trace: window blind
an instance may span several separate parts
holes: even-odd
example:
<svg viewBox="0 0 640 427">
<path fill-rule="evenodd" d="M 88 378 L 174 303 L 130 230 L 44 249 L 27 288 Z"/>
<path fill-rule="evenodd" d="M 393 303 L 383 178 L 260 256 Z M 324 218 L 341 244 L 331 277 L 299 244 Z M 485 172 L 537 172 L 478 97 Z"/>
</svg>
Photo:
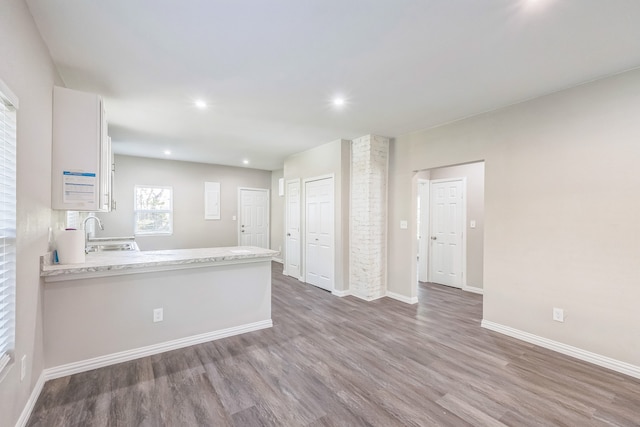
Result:
<svg viewBox="0 0 640 427">
<path fill-rule="evenodd" d="M 17 101 L 0 80 L 0 376 L 11 360 L 14 347 L 15 333 L 15 271 L 16 265 L 15 256 L 16 234 L 16 113 Z"/>
</svg>

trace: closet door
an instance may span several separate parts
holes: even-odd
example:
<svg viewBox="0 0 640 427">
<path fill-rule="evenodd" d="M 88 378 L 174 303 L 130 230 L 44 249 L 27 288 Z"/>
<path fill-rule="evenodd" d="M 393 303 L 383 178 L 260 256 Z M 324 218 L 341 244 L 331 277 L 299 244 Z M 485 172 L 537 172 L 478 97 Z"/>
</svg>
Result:
<svg viewBox="0 0 640 427">
<path fill-rule="evenodd" d="M 305 278 L 306 282 L 324 289 L 332 291 L 334 287 L 334 207 L 334 182 L 333 177 L 305 182 L 305 189 Z"/>
</svg>

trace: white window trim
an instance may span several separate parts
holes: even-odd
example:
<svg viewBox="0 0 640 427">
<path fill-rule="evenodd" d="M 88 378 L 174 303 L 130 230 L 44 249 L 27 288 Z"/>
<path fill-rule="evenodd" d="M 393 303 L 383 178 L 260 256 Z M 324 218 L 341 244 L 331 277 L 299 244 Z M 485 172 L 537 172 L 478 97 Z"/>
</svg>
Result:
<svg viewBox="0 0 640 427">
<path fill-rule="evenodd" d="M 1 165 L 8 165 L 0 172 L 3 182 L 4 193 L 0 198 L 7 197 L 6 204 L 2 209 L 4 213 L 0 219 L 2 226 L 0 233 L 0 349 L 0 382 L 4 378 L 9 370 L 13 366 L 15 359 L 15 311 L 16 303 L 15 299 L 16 291 L 15 273 L 16 267 L 16 177 L 17 121 L 18 99 L 0 79 L 0 102 L 2 106 L 2 115 L 5 116 L 6 112 L 13 111 L 9 123 L 13 130 L 12 135 L 6 139 L 4 133 L 0 134 L 0 151 Z M 12 210 L 5 208 L 12 205 Z M 10 170 L 14 173 L 6 173 Z"/>
<path fill-rule="evenodd" d="M 133 197 L 134 197 L 134 235 L 139 236 L 168 236 L 173 234 L 173 188 L 169 186 L 149 185 L 135 185 Z M 136 209 L 137 201 L 137 188 L 148 188 L 167 189 L 171 191 L 170 204 L 170 209 L 151 209 L 153 210 L 145 209 Z M 170 223 L 170 231 L 154 231 L 146 232 L 137 230 L 137 217 L 138 213 L 169 213 Z"/>
</svg>

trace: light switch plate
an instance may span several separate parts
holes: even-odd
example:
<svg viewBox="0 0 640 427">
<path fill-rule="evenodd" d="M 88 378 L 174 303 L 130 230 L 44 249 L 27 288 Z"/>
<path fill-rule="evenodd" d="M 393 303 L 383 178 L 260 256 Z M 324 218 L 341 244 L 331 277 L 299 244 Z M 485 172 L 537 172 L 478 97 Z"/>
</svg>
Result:
<svg viewBox="0 0 640 427">
<path fill-rule="evenodd" d="M 475 220 L 471 220 L 470 223 L 470 228 L 474 229 L 475 227 L 476 229 L 476 222 Z"/>
<path fill-rule="evenodd" d="M 407 229 L 408 227 L 408 222 L 406 220 L 402 220 L 401 222 L 400 220 L 400 228 L 403 229 Z"/>
</svg>

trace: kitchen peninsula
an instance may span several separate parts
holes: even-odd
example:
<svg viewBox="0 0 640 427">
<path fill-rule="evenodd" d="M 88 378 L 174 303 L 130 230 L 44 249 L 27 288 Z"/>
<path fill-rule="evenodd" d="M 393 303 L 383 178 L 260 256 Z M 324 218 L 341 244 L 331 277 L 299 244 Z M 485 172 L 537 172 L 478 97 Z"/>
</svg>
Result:
<svg viewBox="0 0 640 427">
<path fill-rule="evenodd" d="M 52 265 L 43 257 L 41 275 L 45 281 L 44 298 L 46 309 L 44 314 L 45 366 L 53 378 L 195 344 L 260 329 L 271 327 L 271 258 L 278 255 L 277 251 L 254 247 L 229 247 L 133 252 L 100 252 L 87 254 L 85 264 Z"/>
</svg>

